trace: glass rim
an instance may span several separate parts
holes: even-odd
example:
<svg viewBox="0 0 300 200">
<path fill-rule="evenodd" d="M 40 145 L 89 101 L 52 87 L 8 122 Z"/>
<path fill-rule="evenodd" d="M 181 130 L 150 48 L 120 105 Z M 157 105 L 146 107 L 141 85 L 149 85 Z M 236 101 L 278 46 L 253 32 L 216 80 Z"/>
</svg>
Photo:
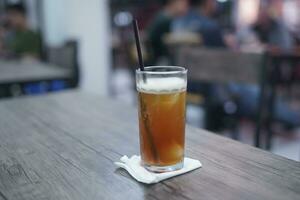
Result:
<svg viewBox="0 0 300 200">
<path fill-rule="evenodd" d="M 158 74 L 156 75 L 163 74 L 174 74 L 187 73 L 188 70 L 186 68 L 179 66 L 146 66 L 144 71 L 140 71 L 142 70 L 140 68 L 136 69 L 136 73 L 139 74 Z M 167 71 L 147 71 L 147 69 L 158 69 L 160 68 L 173 69 L 175 70 Z"/>
</svg>

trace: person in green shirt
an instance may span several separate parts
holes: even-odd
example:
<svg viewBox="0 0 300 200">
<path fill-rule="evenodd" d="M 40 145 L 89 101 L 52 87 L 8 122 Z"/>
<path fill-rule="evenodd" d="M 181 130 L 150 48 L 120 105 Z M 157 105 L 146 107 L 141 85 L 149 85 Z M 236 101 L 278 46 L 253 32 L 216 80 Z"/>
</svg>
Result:
<svg viewBox="0 0 300 200">
<path fill-rule="evenodd" d="M 26 14 L 26 10 L 22 4 L 15 4 L 7 7 L 7 17 L 9 25 L 11 30 L 8 35 L 5 42 L 5 47 L 8 52 L 13 55 L 20 58 L 26 57 L 39 58 L 41 49 L 40 42 L 40 38 L 39 34 L 31 30 L 28 26 Z"/>
<path fill-rule="evenodd" d="M 179 16 L 183 15 L 187 12 L 188 8 L 188 0 L 164 0 L 163 3 L 163 8 L 154 18 L 154 19 L 148 28 L 148 41 L 150 45 L 150 50 L 152 54 L 152 59 L 151 64 L 157 64 L 160 60 L 169 56 L 168 50 L 166 46 L 163 41 L 164 36 L 169 33 L 171 32 L 171 24 L 173 20 L 174 19 Z"/>
</svg>

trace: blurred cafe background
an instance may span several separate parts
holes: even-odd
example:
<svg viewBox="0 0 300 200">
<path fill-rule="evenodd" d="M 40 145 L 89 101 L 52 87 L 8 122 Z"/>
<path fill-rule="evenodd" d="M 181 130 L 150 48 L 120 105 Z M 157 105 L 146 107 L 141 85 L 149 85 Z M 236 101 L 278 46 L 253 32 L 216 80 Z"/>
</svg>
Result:
<svg viewBox="0 0 300 200">
<path fill-rule="evenodd" d="M 142 49 L 146 65 L 179 65 L 189 68 L 187 103 L 187 123 L 242 142 L 265 149 L 294 160 L 300 161 L 300 0 L 88 0 L 0 0 L 0 100 L 45 95 L 61 91 L 79 88 L 88 92 L 113 98 L 133 106 L 137 105 L 134 73 L 138 64 L 131 22 L 135 18 L 139 21 Z"/>
</svg>

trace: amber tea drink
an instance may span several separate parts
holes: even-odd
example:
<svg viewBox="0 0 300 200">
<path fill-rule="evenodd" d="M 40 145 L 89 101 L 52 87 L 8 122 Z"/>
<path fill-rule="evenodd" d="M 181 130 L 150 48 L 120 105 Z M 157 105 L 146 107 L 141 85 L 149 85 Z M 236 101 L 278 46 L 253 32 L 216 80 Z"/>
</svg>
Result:
<svg viewBox="0 0 300 200">
<path fill-rule="evenodd" d="M 137 70 L 136 73 L 136 78 L 138 94 L 139 108 L 139 115 L 140 149 L 143 164 L 148 170 L 156 172 L 161 172 L 177 170 L 183 167 L 185 133 L 185 124 L 186 82 L 187 69 L 180 67 L 145 67 L 145 71 Z"/>
</svg>

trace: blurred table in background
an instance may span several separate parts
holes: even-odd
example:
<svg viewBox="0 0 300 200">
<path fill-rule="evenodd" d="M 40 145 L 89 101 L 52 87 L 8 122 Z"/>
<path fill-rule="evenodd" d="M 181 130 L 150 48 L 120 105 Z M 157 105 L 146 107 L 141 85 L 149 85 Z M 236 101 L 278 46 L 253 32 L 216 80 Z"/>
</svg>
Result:
<svg viewBox="0 0 300 200">
<path fill-rule="evenodd" d="M 57 66 L 47 63 L 39 62 L 35 61 L 31 62 L 7 61 L 0 60 L 0 84 L 17 83 L 23 83 L 27 82 L 40 81 L 58 79 L 64 79 L 68 78 L 71 74 L 70 70 Z"/>
<path fill-rule="evenodd" d="M 49 63 L 45 63 L 37 61 L 10 61 L 0 60 L 0 97 L 18 96 L 18 95 L 30 93 L 32 89 L 33 94 L 35 89 L 36 92 L 43 90 L 47 90 L 48 88 L 41 89 L 43 88 L 37 89 L 44 86 L 40 85 L 40 83 L 47 84 L 51 86 L 53 90 L 52 84 L 57 85 L 53 87 L 59 88 L 66 87 L 68 81 L 72 80 L 72 73 L 71 69 L 58 66 Z"/>
</svg>

